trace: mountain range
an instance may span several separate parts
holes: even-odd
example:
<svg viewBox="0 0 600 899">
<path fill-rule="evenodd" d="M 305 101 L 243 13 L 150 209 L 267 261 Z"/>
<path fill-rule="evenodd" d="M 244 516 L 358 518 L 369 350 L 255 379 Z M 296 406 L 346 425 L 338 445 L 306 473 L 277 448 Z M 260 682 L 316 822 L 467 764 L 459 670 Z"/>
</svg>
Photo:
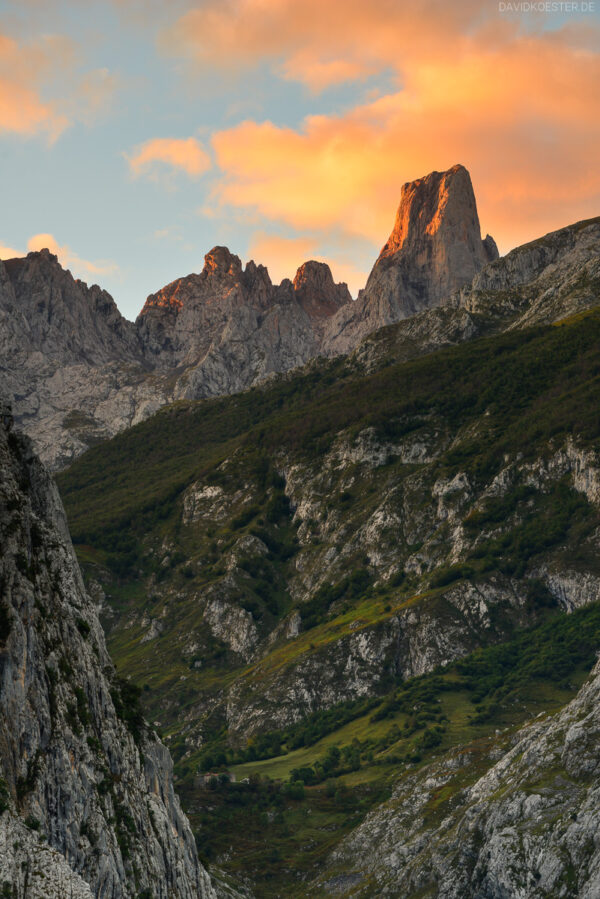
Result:
<svg viewBox="0 0 600 899">
<path fill-rule="evenodd" d="M 594 897 L 600 889 L 597 738 L 599 726 L 600 540 L 600 218 L 569 225 L 499 257 L 493 238 L 481 236 L 473 189 L 463 166 L 404 185 L 392 232 L 356 302 L 322 263 L 306 262 L 291 281 L 274 286 L 266 269 L 217 247 L 207 254 L 203 271 L 177 280 L 149 297 L 135 324 L 123 320 L 108 294 L 75 281 L 46 250 L 0 266 L 1 389 L 12 401 L 15 417 L 2 407 L 3 596 L 0 630 L 4 685 L 0 694 L 5 843 L 23 841 L 0 870 L 23 893 L 22 862 L 41 852 L 38 829 L 57 853 L 52 877 L 71 879 L 82 895 L 151 895 L 154 882 L 181 895 L 281 897 Z M 17 428 L 27 430 L 44 460 L 55 468 L 82 581 L 54 486 Z M 175 759 L 175 780 L 201 859 L 172 792 L 169 759 L 161 738 Z M 91 849 L 107 845 L 105 868 Z"/>
<path fill-rule="evenodd" d="M 328 265 L 312 261 L 301 266 L 293 279 L 274 286 L 265 267 L 250 261 L 246 267 L 225 247 L 214 247 L 206 256 L 202 272 L 177 279 L 148 298 L 135 323 L 124 320 L 110 296 L 96 286 L 89 288 L 62 269 L 56 257 L 46 250 L 0 263 L 0 392 L 11 401 L 18 424 L 31 436 L 41 457 L 54 468 L 60 468 L 92 444 L 144 419 L 168 402 L 238 392 L 271 375 L 291 370 L 318 356 L 345 353 L 375 329 L 441 303 L 499 254 L 491 237 L 481 240 L 476 204 L 469 174 L 463 166 L 404 185 L 394 228 L 356 302 L 344 284 L 335 284 Z"/>
</svg>

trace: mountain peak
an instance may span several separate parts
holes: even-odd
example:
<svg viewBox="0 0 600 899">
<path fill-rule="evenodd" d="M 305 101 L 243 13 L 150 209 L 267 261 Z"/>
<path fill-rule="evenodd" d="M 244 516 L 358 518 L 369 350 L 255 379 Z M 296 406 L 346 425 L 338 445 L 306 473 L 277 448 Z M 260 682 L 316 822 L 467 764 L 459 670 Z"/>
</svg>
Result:
<svg viewBox="0 0 600 899">
<path fill-rule="evenodd" d="M 329 317 L 342 306 L 351 301 L 351 297 L 346 283 L 335 283 L 329 266 L 325 263 L 310 259 L 299 267 L 292 283 L 296 299 L 305 312 L 312 318 L 319 319 Z"/>
<path fill-rule="evenodd" d="M 46 246 L 38 251 L 33 251 L 28 253 L 28 257 L 37 257 L 58 263 L 58 256 L 50 251 Z"/>
<path fill-rule="evenodd" d="M 476 202 L 470 175 L 463 165 L 458 164 L 443 173 L 435 171 L 414 181 L 404 184 L 393 229 L 368 279 L 365 294 L 381 293 L 382 283 L 386 282 L 385 291 L 394 297 L 401 317 L 439 304 L 455 290 L 471 280 L 486 263 L 498 257 L 497 246 L 489 235 L 482 241 Z"/>
<path fill-rule="evenodd" d="M 293 280 L 294 289 L 298 290 L 306 284 L 317 285 L 325 287 L 333 286 L 334 282 L 330 267 L 325 263 L 314 260 L 308 260 L 299 267 Z"/>
<path fill-rule="evenodd" d="M 381 252 L 380 259 L 392 256 L 404 248 L 408 251 L 419 246 L 425 240 L 434 241 L 439 234 L 438 240 L 455 244 L 472 242 L 477 256 L 477 242 L 481 242 L 481 237 L 475 197 L 469 173 L 465 167 L 459 164 L 444 172 L 435 171 L 414 181 L 405 183 L 402 188 L 400 202 L 392 232 Z"/>
<path fill-rule="evenodd" d="M 227 247 L 223 246 L 214 246 L 205 256 L 205 263 L 203 271 L 207 277 L 216 276 L 221 277 L 228 274 L 240 277 L 242 270 L 242 266 L 240 258 L 236 255 L 231 253 Z"/>
</svg>

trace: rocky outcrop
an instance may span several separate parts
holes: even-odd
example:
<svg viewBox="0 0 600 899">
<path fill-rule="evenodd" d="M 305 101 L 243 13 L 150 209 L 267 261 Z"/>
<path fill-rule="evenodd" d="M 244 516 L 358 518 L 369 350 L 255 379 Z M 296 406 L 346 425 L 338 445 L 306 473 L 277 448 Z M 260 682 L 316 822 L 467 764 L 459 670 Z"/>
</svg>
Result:
<svg viewBox="0 0 600 899">
<path fill-rule="evenodd" d="M 61 468 L 91 445 L 143 420 L 162 406 L 179 399 L 196 399 L 242 391 L 276 374 L 300 367 L 320 354 L 333 356 L 354 351 L 356 361 L 367 369 L 375 367 L 383 343 L 388 360 L 392 344 L 402 360 L 487 333 L 553 321 L 593 306 L 600 294 L 600 221 L 595 219 L 567 227 L 517 249 L 500 260 L 492 238 L 481 240 L 477 210 L 469 173 L 460 165 L 446 172 L 432 174 L 404 186 L 394 228 L 356 302 L 344 284 L 335 284 L 328 266 L 311 260 L 299 268 L 294 279 L 273 286 L 266 268 L 251 261 L 246 266 L 225 247 L 215 247 L 206 256 L 203 271 L 176 280 L 149 297 L 135 324 L 123 320 L 109 294 L 74 279 L 47 250 L 0 264 L 0 392 L 12 401 L 18 423 L 32 438 L 38 453 L 53 469 Z"/>
<path fill-rule="evenodd" d="M 600 665 L 596 665 L 591 677 L 578 694 L 559 714 L 536 720 L 512 736 L 499 736 L 482 754 L 482 746 L 463 747 L 416 772 L 409 773 L 399 781 L 390 800 L 373 812 L 331 857 L 328 873 L 315 884 L 315 894 L 389 897 L 425 895 L 447 899 L 470 899 L 474 897 L 536 899 L 549 896 L 580 897 L 590 899 L 600 893 L 599 819 L 600 785 L 597 743 L 600 736 Z"/>
<path fill-rule="evenodd" d="M 305 263 L 299 268 L 293 281 L 293 287 L 295 299 L 311 320 L 319 332 L 323 329 L 328 319 L 343 307 L 350 304 L 352 300 L 346 284 L 335 284 L 329 266 L 322 262 L 310 261 Z"/>
<path fill-rule="evenodd" d="M 513 250 L 504 257 L 485 266 L 470 283 L 452 293 L 446 303 L 403 320 L 392 327 L 375 330 L 353 350 L 352 358 L 366 371 L 377 368 L 380 363 L 388 364 L 391 356 L 397 361 L 405 361 L 449 345 L 453 345 L 481 336 L 538 325 L 551 324 L 594 307 L 600 301 L 600 218 L 584 221 L 550 233 L 535 241 Z"/>
<path fill-rule="evenodd" d="M 404 185 L 394 227 L 369 276 L 365 289 L 360 293 L 356 304 L 343 310 L 328 324 L 324 344 L 328 353 L 347 352 L 373 330 L 408 317 L 444 302 L 454 290 L 469 282 L 489 262 L 499 257 L 496 245 L 489 235 L 482 242 L 474 192 L 468 171 L 460 164 L 444 173 L 434 172 L 425 177 Z"/>
<path fill-rule="evenodd" d="M 46 249 L 0 263 L 0 357 L 5 365 L 26 361 L 31 354 L 38 354 L 37 362 L 51 360 L 57 365 L 64 366 L 80 363 L 99 365 L 115 360 L 131 362 L 142 360 L 142 350 L 135 327 L 120 314 L 111 296 L 96 285 L 89 287 L 61 267 L 56 256 Z"/>
<path fill-rule="evenodd" d="M 149 297 L 136 323 L 147 358 L 160 371 L 181 367 L 185 368 L 174 389 L 174 398 L 195 398 L 239 391 L 274 373 L 283 372 L 302 365 L 318 353 L 319 339 L 326 320 L 352 299 L 345 284 L 335 284 L 328 266 L 317 262 L 307 262 L 299 269 L 293 282 L 285 279 L 280 286 L 273 285 L 266 268 L 251 261 L 243 268 L 240 259 L 224 247 L 216 247 L 206 255 L 203 271 L 178 280 Z"/>
<path fill-rule="evenodd" d="M 64 513 L 55 485 L 32 452 L 29 441 L 13 433 L 9 409 L 2 407 L 0 417 L 0 528 L 2 551 L 0 562 L 0 866 L 0 878 L 11 887 L 10 896 L 40 898 L 71 896 L 117 899 L 150 895 L 159 899 L 208 899 L 215 896 L 207 874 L 198 862 L 194 839 L 174 792 L 171 760 L 168 751 L 143 723 L 133 688 L 117 679 L 105 645 L 95 606 L 86 593 L 71 545 Z"/>
<path fill-rule="evenodd" d="M 509 327 L 518 328 L 541 324 L 547 324 L 589 308 L 597 303 L 600 292 L 600 218 L 583 221 L 548 234 L 544 237 L 515 249 L 480 272 L 470 284 L 454 292 L 449 302 L 452 306 L 476 314 L 507 319 L 511 319 Z"/>
<path fill-rule="evenodd" d="M 149 297 L 134 326 L 121 317 L 111 297 L 97 286 L 89 287 L 73 278 L 47 250 L 0 264 L 0 391 L 12 401 L 19 425 L 31 436 L 40 455 L 54 468 L 61 468 L 89 446 L 139 422 L 165 404 L 181 398 L 195 399 L 240 391 L 273 374 L 299 367 L 317 354 L 325 322 L 351 298 L 346 285 L 334 283 L 328 265 L 308 261 L 298 271 L 293 283 L 286 279 L 280 286 L 272 285 L 267 269 L 250 261 L 244 269 L 239 258 L 223 247 L 216 247 L 206 255 L 203 272 L 181 278 Z"/>
</svg>

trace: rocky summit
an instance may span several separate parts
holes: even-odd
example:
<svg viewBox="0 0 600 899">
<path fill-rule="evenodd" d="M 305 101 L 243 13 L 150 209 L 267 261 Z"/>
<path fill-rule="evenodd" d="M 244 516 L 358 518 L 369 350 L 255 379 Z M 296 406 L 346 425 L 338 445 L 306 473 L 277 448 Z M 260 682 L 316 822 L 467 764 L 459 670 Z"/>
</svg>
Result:
<svg viewBox="0 0 600 899">
<path fill-rule="evenodd" d="M 374 266 L 356 304 L 341 311 L 329 324 L 325 343 L 328 352 L 347 352 L 369 333 L 381 327 L 411 316 L 425 309 L 442 304 L 454 290 L 468 283 L 488 263 L 498 258 L 498 250 L 492 237 L 488 236 L 482 241 L 475 197 L 469 173 L 461 164 L 445 172 L 434 172 L 425 177 L 404 185 L 393 229 Z"/>
<path fill-rule="evenodd" d="M 17 422 L 31 437 L 42 458 L 54 468 L 61 468 L 91 445 L 137 423 L 170 401 L 223 395 L 243 390 L 273 375 L 290 371 L 321 355 L 336 355 L 354 349 L 369 333 L 421 311 L 447 302 L 452 291 L 469 283 L 485 264 L 498 256 L 492 238 L 482 241 L 471 179 L 464 166 L 456 166 L 444 173 L 433 173 L 403 187 L 395 225 L 357 302 L 353 302 L 345 284 L 335 284 L 328 265 L 314 261 L 303 263 L 292 280 L 273 285 L 266 268 L 251 261 L 246 266 L 225 247 L 214 247 L 206 256 L 202 272 L 177 279 L 148 298 L 134 325 L 123 318 L 108 293 L 75 280 L 47 250 L 0 264 L 0 392 L 12 402 Z"/>
<path fill-rule="evenodd" d="M 304 263 L 294 278 L 273 286 L 266 268 L 251 261 L 243 268 L 240 259 L 223 247 L 216 247 L 206 255 L 203 272 L 180 278 L 149 297 L 135 324 L 123 319 L 110 296 L 96 286 L 89 288 L 60 267 L 56 257 L 46 250 L 0 264 L 0 392 L 12 402 L 17 423 L 31 436 L 39 453 L 54 468 L 59 468 L 93 444 L 139 422 L 165 404 L 181 398 L 200 398 L 243 390 L 269 376 L 301 366 L 317 355 L 326 320 L 352 299 L 345 284 L 335 284 L 328 266 L 317 262 Z"/>
</svg>

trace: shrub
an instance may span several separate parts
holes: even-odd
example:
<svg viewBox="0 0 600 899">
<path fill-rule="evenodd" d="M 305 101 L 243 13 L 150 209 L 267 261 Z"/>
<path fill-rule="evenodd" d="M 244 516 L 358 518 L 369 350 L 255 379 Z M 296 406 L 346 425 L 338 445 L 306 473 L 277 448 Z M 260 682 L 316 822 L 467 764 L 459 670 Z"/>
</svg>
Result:
<svg viewBox="0 0 600 899">
<path fill-rule="evenodd" d="M 305 792 L 304 781 L 300 780 L 294 780 L 284 786 L 284 793 L 288 798 L 296 800 L 302 800 L 305 796 Z"/>
</svg>

